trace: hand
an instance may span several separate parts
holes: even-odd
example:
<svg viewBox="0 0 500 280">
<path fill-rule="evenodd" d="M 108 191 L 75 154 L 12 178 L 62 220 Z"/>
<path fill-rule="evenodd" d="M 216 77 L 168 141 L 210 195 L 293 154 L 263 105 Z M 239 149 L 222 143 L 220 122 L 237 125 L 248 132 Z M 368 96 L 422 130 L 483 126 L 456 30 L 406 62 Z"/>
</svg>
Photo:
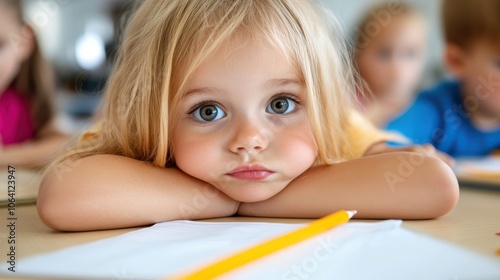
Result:
<svg viewBox="0 0 500 280">
<path fill-rule="evenodd" d="M 414 145 L 402 147 L 392 147 L 388 146 L 385 142 L 380 142 L 373 145 L 367 149 L 363 156 L 366 156 L 379 154 L 393 152 L 409 152 L 422 153 L 422 154 L 436 157 L 442 160 L 451 167 L 455 165 L 455 160 L 451 156 L 436 149 L 433 145 L 429 144 L 419 145 Z"/>
<path fill-rule="evenodd" d="M 3 146 L 1 142 L 0 143 L 0 167 L 8 166 L 7 165 L 7 163 L 5 157 L 5 151 Z"/>
</svg>

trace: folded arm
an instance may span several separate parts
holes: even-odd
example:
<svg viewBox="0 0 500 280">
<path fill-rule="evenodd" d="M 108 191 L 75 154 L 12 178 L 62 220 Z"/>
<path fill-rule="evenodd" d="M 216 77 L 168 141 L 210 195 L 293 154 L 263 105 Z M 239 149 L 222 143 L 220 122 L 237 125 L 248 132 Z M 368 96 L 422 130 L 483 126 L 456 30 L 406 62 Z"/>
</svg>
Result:
<svg viewBox="0 0 500 280">
<path fill-rule="evenodd" d="M 106 155 L 95 155 L 76 160 L 67 160 L 51 168 L 44 177 L 41 184 L 37 204 L 39 216 L 50 227 L 61 230 L 74 231 L 107 229 L 140 226 L 168 220 L 212 218 L 233 215 L 237 210 L 239 204 L 214 188 L 206 183 L 189 176 L 177 169 L 155 167 L 148 163 L 120 156 Z"/>
<path fill-rule="evenodd" d="M 37 138 L 23 143 L 1 147 L 0 148 L 0 167 L 10 165 L 22 168 L 41 168 L 43 167 L 57 157 L 57 156 L 68 143 L 71 137 L 58 131 L 53 124 L 50 124 L 40 132 Z"/>
<path fill-rule="evenodd" d="M 445 214 L 453 208 L 458 200 L 458 184 L 455 176 L 450 168 L 442 161 L 436 158 L 416 153 L 405 153 L 396 152 L 386 154 L 376 155 L 327 166 L 318 166 L 310 169 L 290 183 L 284 190 L 268 200 L 255 203 L 241 203 L 237 214 L 245 216 L 318 218 L 341 209 L 358 211 L 357 218 L 387 219 L 391 218 L 406 219 L 424 219 L 435 218 Z"/>
</svg>

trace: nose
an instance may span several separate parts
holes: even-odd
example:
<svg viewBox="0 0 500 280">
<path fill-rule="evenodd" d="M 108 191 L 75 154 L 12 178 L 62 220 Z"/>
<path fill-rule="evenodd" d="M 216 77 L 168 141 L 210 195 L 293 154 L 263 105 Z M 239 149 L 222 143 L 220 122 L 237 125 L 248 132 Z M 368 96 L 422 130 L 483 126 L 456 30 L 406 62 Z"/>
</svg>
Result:
<svg viewBox="0 0 500 280">
<path fill-rule="evenodd" d="M 230 151 L 237 154 L 261 152 L 267 148 L 269 143 L 270 138 L 270 134 L 268 130 L 265 125 L 255 121 L 253 123 L 249 120 L 245 120 L 237 124 L 236 125 L 234 134 L 230 142 L 229 147 Z"/>
<path fill-rule="evenodd" d="M 389 73 L 388 73 L 390 78 L 389 80 L 392 85 L 396 87 L 399 87 L 401 83 L 404 83 L 405 81 L 406 72 L 408 72 L 408 70 L 406 66 L 404 61 L 401 61 L 403 60 L 399 58 L 395 58 L 391 61 L 390 68 Z"/>
</svg>

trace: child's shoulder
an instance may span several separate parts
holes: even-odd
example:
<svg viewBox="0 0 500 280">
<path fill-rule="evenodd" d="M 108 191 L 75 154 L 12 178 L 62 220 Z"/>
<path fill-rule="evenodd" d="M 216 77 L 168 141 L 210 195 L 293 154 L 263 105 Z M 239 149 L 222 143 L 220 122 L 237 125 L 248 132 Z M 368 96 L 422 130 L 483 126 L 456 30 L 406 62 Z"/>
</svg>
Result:
<svg viewBox="0 0 500 280">
<path fill-rule="evenodd" d="M 0 106 L 5 107 L 3 106 L 8 106 L 9 108 L 16 107 L 27 107 L 29 106 L 29 102 L 26 98 L 13 88 L 9 87 L 4 92 L 0 94 Z"/>
<path fill-rule="evenodd" d="M 29 102 L 21 95 L 16 91 L 12 89 L 9 89 L 0 95 L 0 134 L 3 146 L 22 142 L 33 138 L 34 134 L 34 129 Z"/>
<path fill-rule="evenodd" d="M 13 88 L 9 88 L 0 95 L 0 115 L 4 115 L 8 116 L 8 119 L 19 118 L 31 119 L 30 102 L 26 98 Z"/>
</svg>

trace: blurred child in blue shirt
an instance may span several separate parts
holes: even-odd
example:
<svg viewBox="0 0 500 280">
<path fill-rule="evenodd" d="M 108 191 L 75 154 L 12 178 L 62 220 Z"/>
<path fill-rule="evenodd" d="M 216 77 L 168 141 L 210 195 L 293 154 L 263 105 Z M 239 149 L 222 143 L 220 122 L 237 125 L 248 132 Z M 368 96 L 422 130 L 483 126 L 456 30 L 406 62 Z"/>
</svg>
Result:
<svg viewBox="0 0 500 280">
<path fill-rule="evenodd" d="M 438 149 L 454 157 L 471 156 L 482 156 L 490 154 L 493 150 L 500 149 L 500 0 L 469 1 L 465 0 L 443 0 L 443 24 L 446 43 L 444 56 L 447 67 L 456 79 L 444 81 L 432 88 L 421 93 L 411 107 L 404 113 L 388 125 L 388 130 L 400 132 L 416 144 L 430 143 Z"/>
</svg>

